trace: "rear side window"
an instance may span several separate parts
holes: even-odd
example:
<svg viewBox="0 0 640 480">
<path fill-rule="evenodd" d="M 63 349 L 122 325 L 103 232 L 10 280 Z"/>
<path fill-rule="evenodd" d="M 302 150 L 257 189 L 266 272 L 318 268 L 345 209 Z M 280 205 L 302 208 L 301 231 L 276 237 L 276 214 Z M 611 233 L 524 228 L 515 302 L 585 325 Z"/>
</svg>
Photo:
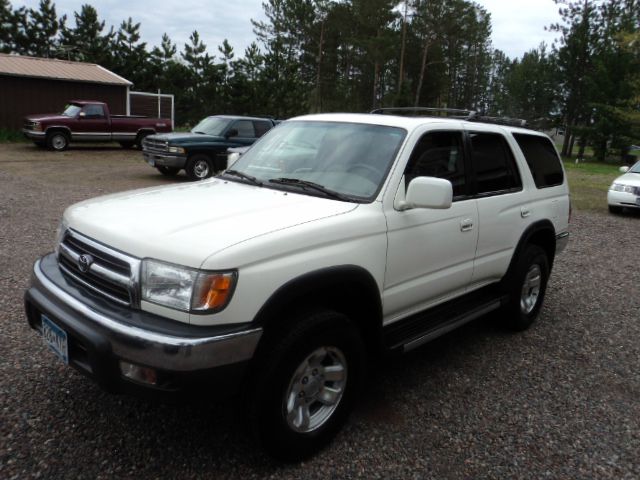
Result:
<svg viewBox="0 0 640 480">
<path fill-rule="evenodd" d="M 521 189 L 521 182 L 512 152 L 503 136 L 499 134 L 474 132 L 470 134 L 472 153 L 472 163 L 476 176 L 478 194 L 505 192 Z"/>
<path fill-rule="evenodd" d="M 265 134 L 271 127 L 272 126 L 270 122 L 264 121 L 255 121 L 253 122 L 254 126 L 256 135 L 258 138 Z"/>
<path fill-rule="evenodd" d="M 539 136 L 523 134 L 515 134 L 513 135 L 524 155 L 530 170 L 537 188 L 542 188 L 560 185 L 564 182 L 564 176 L 561 164 L 554 146 L 548 138 Z"/>
</svg>

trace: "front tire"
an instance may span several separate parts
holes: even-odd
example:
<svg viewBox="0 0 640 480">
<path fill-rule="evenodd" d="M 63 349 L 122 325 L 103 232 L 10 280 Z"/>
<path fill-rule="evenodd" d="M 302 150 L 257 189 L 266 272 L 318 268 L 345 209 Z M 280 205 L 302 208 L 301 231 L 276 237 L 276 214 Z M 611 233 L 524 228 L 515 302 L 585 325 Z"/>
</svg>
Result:
<svg viewBox="0 0 640 480">
<path fill-rule="evenodd" d="M 514 271 L 506 283 L 506 290 L 509 297 L 507 303 L 504 307 L 502 313 L 503 324 L 510 329 L 517 331 L 521 331 L 530 327 L 536 319 L 541 309 L 545 294 L 549 275 L 549 261 L 546 253 L 541 247 L 532 244 L 527 246 L 517 260 Z"/>
<path fill-rule="evenodd" d="M 266 344 L 261 347 L 251 379 L 247 397 L 250 427 L 255 437 L 267 453 L 281 461 L 299 461 L 316 452 L 334 437 L 345 422 L 352 407 L 364 375 L 364 346 L 358 331 L 344 315 L 330 310 L 320 310 L 296 316 L 290 324 L 290 330 L 281 330 L 265 340 Z"/>
<path fill-rule="evenodd" d="M 63 151 L 67 149 L 69 144 L 69 139 L 68 135 L 63 132 L 54 132 L 47 135 L 46 142 L 48 148 L 55 151 Z"/>
<path fill-rule="evenodd" d="M 192 180 L 202 180 L 211 177 L 214 172 L 214 166 L 210 157 L 204 154 L 194 154 L 188 160 L 185 169 L 188 177 Z"/>
</svg>

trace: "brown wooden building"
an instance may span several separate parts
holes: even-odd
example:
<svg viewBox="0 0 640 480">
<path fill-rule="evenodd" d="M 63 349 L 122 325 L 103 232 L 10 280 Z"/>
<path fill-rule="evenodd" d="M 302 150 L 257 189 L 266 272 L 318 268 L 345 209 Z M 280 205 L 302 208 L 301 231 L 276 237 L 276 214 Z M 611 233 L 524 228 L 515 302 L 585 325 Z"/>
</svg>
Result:
<svg viewBox="0 0 640 480">
<path fill-rule="evenodd" d="M 0 54 L 0 128 L 16 130 L 22 128 L 23 117 L 30 114 L 61 112 L 69 100 L 93 100 L 107 103 L 112 114 L 127 114 L 129 93 L 131 82 L 96 64 L 21 56 Z"/>
</svg>

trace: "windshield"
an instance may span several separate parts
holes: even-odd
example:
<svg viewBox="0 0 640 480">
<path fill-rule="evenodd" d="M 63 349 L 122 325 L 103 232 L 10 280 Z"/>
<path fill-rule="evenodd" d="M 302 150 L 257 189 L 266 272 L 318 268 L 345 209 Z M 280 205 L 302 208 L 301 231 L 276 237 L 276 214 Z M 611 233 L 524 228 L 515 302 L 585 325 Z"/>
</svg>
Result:
<svg viewBox="0 0 640 480">
<path fill-rule="evenodd" d="M 638 162 L 630 168 L 629 172 L 634 173 L 640 173 L 640 162 Z"/>
<path fill-rule="evenodd" d="M 62 113 L 62 115 L 70 117 L 75 117 L 81 111 L 81 107 L 77 105 L 73 104 L 68 104 L 70 105 L 67 105 Z"/>
<path fill-rule="evenodd" d="M 207 117 L 197 124 L 191 131 L 193 133 L 205 134 L 215 136 L 221 136 L 224 131 L 229 124 L 232 119 L 228 119 L 216 117 Z"/>
<path fill-rule="evenodd" d="M 344 197 L 354 201 L 372 201 L 379 190 L 407 132 L 400 128 L 375 125 L 317 121 L 290 121 L 281 124 L 269 132 L 233 165 L 233 171 L 250 176 L 265 187 L 285 189 L 311 195 L 323 195 L 335 198 Z"/>
</svg>

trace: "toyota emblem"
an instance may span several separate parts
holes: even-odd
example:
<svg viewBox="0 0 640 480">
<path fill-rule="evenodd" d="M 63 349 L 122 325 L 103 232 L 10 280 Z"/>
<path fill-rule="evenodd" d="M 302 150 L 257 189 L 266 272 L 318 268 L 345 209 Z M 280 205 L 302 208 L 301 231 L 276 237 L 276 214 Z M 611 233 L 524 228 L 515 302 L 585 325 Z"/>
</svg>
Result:
<svg viewBox="0 0 640 480">
<path fill-rule="evenodd" d="M 94 261 L 94 259 L 91 255 L 87 254 L 83 254 L 79 256 L 77 263 L 78 263 L 78 267 L 81 272 L 85 273 L 89 270 L 91 266 Z"/>
</svg>

